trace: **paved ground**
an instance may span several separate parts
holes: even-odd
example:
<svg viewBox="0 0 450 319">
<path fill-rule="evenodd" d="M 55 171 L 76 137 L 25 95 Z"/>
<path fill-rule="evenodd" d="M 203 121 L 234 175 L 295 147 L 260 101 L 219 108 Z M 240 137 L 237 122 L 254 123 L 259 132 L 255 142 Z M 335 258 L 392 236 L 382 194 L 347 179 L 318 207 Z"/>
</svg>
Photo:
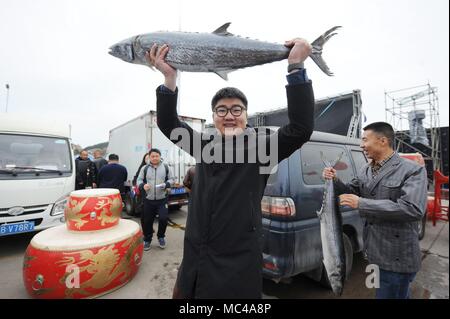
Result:
<svg viewBox="0 0 450 319">
<path fill-rule="evenodd" d="M 118 290 L 101 297 L 102 298 L 171 298 L 172 290 L 175 282 L 177 271 L 182 255 L 182 244 L 184 236 L 184 231 L 180 229 L 168 227 L 166 233 L 167 243 L 167 247 L 163 250 L 156 246 L 157 241 L 152 242 L 152 247 L 150 251 L 144 252 L 144 256 L 139 270 L 133 280 Z M 29 298 L 23 284 L 22 275 L 22 270 L 23 256 L 26 249 L 34 234 L 23 234 L 4 237 L 0 237 L 0 299 L 5 298 Z M 180 210 L 175 212 L 170 213 L 170 218 L 176 223 L 184 225 L 187 214 L 185 210 Z M 139 222 L 139 218 L 134 218 L 135 222 Z M 157 221 L 155 224 L 155 231 L 157 228 Z"/>
<path fill-rule="evenodd" d="M 184 237 L 184 231 L 178 228 L 167 227 L 166 233 L 167 245 L 166 249 L 160 249 L 157 245 L 156 237 L 152 242 L 152 248 L 148 251 L 144 251 L 144 257 L 138 273 L 132 281 L 125 286 L 116 291 L 100 298 L 148 298 L 152 299 L 157 298 L 172 298 L 172 290 L 174 286 L 178 269 L 182 256 L 182 245 Z M 169 216 L 172 221 L 184 227 L 187 214 L 185 208 L 176 212 L 172 212 Z M 157 222 L 155 222 L 154 229 L 157 230 Z M 140 220 L 134 219 L 138 222 Z"/>
<path fill-rule="evenodd" d="M 130 283 L 115 291 L 102 297 L 106 299 L 117 298 L 171 298 L 172 289 L 175 282 L 178 267 L 181 260 L 184 231 L 178 228 L 167 227 L 167 248 L 163 250 L 156 246 L 155 240 L 150 251 L 144 253 L 143 261 L 136 276 Z M 422 269 L 418 274 L 412 286 L 412 298 L 429 299 L 434 298 L 449 299 L 449 265 L 448 261 L 449 249 L 449 230 L 447 222 L 439 222 L 435 227 L 428 221 L 425 238 L 421 242 L 423 257 Z M 17 236 L 0 237 L 0 298 L 29 298 L 24 288 L 22 280 L 22 270 L 23 254 L 34 234 L 25 234 Z M 300 275 L 294 278 L 290 284 L 282 283 L 277 284 L 265 279 L 263 291 L 265 298 L 335 298 L 331 291 L 326 289 L 310 279 Z M 365 273 L 366 261 L 362 258 L 362 254 L 355 254 L 352 274 L 346 284 L 342 298 L 370 299 L 374 298 L 374 290 L 365 287 L 365 281 L 367 274 Z M 187 214 L 184 209 L 170 214 L 170 218 L 177 224 L 184 225 Z"/>
<path fill-rule="evenodd" d="M 432 226 L 432 222 L 428 222 L 426 230 L 427 234 L 421 242 L 421 247 L 423 254 L 422 269 L 417 275 L 413 287 L 413 297 L 417 298 L 434 299 L 449 298 L 449 227 L 448 222 L 439 222 L 436 226 Z"/>
<path fill-rule="evenodd" d="M 421 247 L 423 254 L 423 261 L 421 270 L 418 273 L 411 287 L 411 298 L 416 299 L 449 299 L 449 264 L 448 260 L 449 250 L 449 228 L 447 222 L 440 222 L 435 226 L 429 221 L 426 227 L 426 234 L 424 238 L 421 242 Z M 304 276 L 300 275 L 292 279 L 290 284 L 280 283 L 277 284 L 271 281 L 265 280 L 263 292 L 266 298 L 312 298 L 316 299 L 331 298 L 336 298 L 331 291 L 321 286 L 316 282 Z M 367 274 L 365 270 L 367 263 L 360 252 L 354 256 L 353 268 L 349 279 L 346 282 L 343 294 L 340 298 L 347 299 L 372 299 L 375 295 L 374 289 L 368 289 L 365 284 Z"/>
</svg>

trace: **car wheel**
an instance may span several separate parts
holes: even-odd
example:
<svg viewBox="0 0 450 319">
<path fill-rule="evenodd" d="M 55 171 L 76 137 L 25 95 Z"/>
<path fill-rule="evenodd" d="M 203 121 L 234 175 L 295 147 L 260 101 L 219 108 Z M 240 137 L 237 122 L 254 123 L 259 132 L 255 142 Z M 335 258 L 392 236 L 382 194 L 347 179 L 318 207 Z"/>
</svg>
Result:
<svg viewBox="0 0 450 319">
<path fill-rule="evenodd" d="M 353 246 L 349 237 L 345 234 L 343 234 L 343 239 L 345 255 L 346 277 L 346 281 L 349 277 L 352 269 L 353 261 Z M 329 281 L 324 264 L 322 267 L 322 273 L 321 277 L 320 282 L 324 287 L 331 288 L 331 285 Z"/>
<path fill-rule="evenodd" d="M 427 219 L 427 215 L 425 214 L 422 219 L 418 224 L 418 228 L 419 240 L 421 240 L 423 239 L 425 235 L 426 223 Z"/>
</svg>

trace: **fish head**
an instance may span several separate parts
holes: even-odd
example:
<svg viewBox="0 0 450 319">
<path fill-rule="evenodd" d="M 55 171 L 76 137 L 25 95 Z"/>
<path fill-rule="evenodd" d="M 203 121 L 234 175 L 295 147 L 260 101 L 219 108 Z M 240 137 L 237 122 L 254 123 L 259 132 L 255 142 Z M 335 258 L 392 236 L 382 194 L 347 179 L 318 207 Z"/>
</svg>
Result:
<svg viewBox="0 0 450 319">
<path fill-rule="evenodd" d="M 113 56 L 123 60 L 124 61 L 131 63 L 133 63 L 135 59 L 135 56 L 133 47 L 133 43 L 131 39 L 127 39 L 111 46 L 108 53 Z"/>
</svg>

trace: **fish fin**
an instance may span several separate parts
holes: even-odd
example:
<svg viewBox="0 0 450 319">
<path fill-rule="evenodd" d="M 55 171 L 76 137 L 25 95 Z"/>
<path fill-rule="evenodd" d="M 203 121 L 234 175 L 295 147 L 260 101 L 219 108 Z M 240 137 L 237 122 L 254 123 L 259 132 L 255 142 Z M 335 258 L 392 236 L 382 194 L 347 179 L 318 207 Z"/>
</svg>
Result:
<svg viewBox="0 0 450 319">
<path fill-rule="evenodd" d="M 332 164 L 330 161 L 326 160 L 322 151 L 320 151 L 321 159 L 325 166 L 326 167 L 330 167 L 335 168 L 335 167 L 340 161 L 341 160 L 344 153 L 343 151 L 339 154 L 338 158 Z"/>
<path fill-rule="evenodd" d="M 228 81 L 228 74 L 233 71 L 216 71 L 215 73 L 223 79 L 227 81 Z"/>
<path fill-rule="evenodd" d="M 233 34 L 227 31 L 227 28 L 230 26 L 231 22 L 227 22 L 229 23 L 226 23 L 212 32 L 214 34 L 224 36 L 233 36 Z"/>
<path fill-rule="evenodd" d="M 333 32 L 342 27 L 340 26 L 336 26 L 327 31 L 311 43 L 312 47 L 312 52 L 310 56 L 311 58 L 318 66 L 323 72 L 329 76 L 333 76 L 333 74 L 322 57 L 322 50 L 325 43 L 332 37 L 338 33 Z"/>
</svg>

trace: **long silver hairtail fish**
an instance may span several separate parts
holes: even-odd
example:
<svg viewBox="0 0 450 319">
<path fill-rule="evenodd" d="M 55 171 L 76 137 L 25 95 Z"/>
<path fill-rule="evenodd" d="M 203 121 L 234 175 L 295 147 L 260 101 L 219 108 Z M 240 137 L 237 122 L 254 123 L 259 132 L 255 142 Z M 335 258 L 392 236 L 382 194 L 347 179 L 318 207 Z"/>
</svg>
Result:
<svg viewBox="0 0 450 319">
<path fill-rule="evenodd" d="M 323 201 L 321 210 L 317 213 L 320 221 L 320 229 L 323 257 L 323 263 L 333 292 L 337 295 L 342 295 L 346 273 L 345 254 L 343 238 L 342 217 L 339 208 L 338 202 L 335 195 L 334 184 L 332 180 L 325 180 Z M 339 162 L 342 157 L 343 153 L 341 153 L 337 160 L 333 164 L 325 160 L 322 151 L 321 153 L 321 157 L 326 167 L 333 167 Z"/>
<path fill-rule="evenodd" d="M 238 69 L 269 63 L 286 59 L 289 55 L 290 49 L 281 44 L 272 43 L 235 36 L 227 30 L 231 23 L 226 23 L 211 33 L 167 32 L 156 32 L 133 36 L 111 46 L 108 53 L 129 63 L 140 64 L 150 66 L 144 55 L 155 43 L 159 46 L 166 44 L 170 47 L 165 61 L 173 67 L 181 71 L 194 72 L 214 72 L 224 79 L 228 79 L 228 73 Z M 336 34 L 335 32 L 341 26 L 335 26 L 323 34 L 311 43 L 312 49 L 311 58 L 326 75 L 333 75 L 322 56 L 323 47 L 328 40 Z"/>
</svg>

